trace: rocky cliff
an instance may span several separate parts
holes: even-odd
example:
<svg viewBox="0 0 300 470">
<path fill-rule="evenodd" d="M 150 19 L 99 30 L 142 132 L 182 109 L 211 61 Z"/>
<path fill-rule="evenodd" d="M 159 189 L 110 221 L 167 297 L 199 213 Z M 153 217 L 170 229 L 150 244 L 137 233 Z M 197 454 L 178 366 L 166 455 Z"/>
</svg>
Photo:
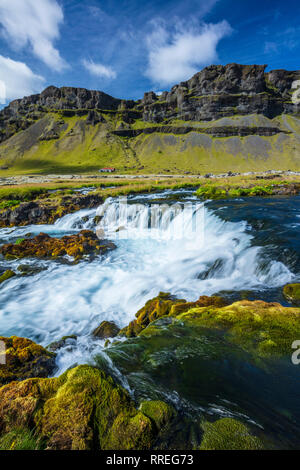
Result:
<svg viewBox="0 0 300 470">
<path fill-rule="evenodd" d="M 30 96 L 12 102 L 0 112 L 0 164 L 3 169 L 11 167 L 13 161 L 30 153 L 32 159 L 39 146 L 44 143 L 38 154 L 44 154 L 46 142 L 54 147 L 48 151 L 47 157 L 59 156 L 63 152 L 69 154 L 78 148 L 79 144 L 86 143 L 83 153 L 96 152 L 99 158 L 95 159 L 95 168 L 102 164 L 113 163 L 124 171 L 128 169 L 145 169 L 143 154 L 145 149 L 140 136 L 148 138 L 150 146 L 146 153 L 164 152 L 163 147 L 175 145 L 172 136 L 198 134 L 179 152 L 184 154 L 186 147 L 195 151 L 195 147 L 203 147 L 208 151 L 215 142 L 208 142 L 207 138 L 220 138 L 256 136 L 267 137 L 278 136 L 280 145 L 289 141 L 289 149 L 299 154 L 299 136 L 298 132 L 300 109 L 300 71 L 276 70 L 266 73 L 266 65 L 250 65 L 228 64 L 207 67 L 187 81 L 174 86 L 169 92 L 163 92 L 159 97 L 153 92 L 145 93 L 143 99 L 134 101 L 116 99 L 102 92 L 68 87 L 57 88 L 50 86 L 40 94 Z M 244 152 L 237 149 L 237 142 L 232 153 L 255 154 L 249 147 Z M 257 145 L 258 152 L 268 152 L 268 145 L 263 146 Z M 290 116 L 296 121 L 286 122 Z M 277 157 L 283 152 L 277 148 Z M 293 134 L 293 139 L 289 139 L 289 134 Z M 224 155 L 229 152 L 224 147 Z M 287 166 L 293 166 L 291 161 Z"/>
</svg>

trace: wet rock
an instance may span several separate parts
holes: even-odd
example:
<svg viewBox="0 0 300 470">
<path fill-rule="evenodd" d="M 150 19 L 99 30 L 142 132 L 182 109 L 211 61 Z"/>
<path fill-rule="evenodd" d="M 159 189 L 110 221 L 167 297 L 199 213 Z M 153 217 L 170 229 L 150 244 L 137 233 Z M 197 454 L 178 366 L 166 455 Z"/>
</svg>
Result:
<svg viewBox="0 0 300 470">
<path fill-rule="evenodd" d="M 77 234 L 60 238 L 50 237 L 48 234 L 42 233 L 31 239 L 25 239 L 17 244 L 12 244 L 12 243 L 1 246 L 0 251 L 2 255 L 11 259 L 13 257 L 18 258 L 33 257 L 31 256 L 42 258 L 56 258 L 68 255 L 78 259 L 85 255 L 94 253 L 99 254 L 103 254 L 110 250 L 114 249 L 115 245 L 111 242 L 104 240 L 100 241 L 94 232 L 87 230 L 83 230 Z"/>
<path fill-rule="evenodd" d="M 45 268 L 37 266 L 34 266 L 26 264 L 22 264 L 18 266 L 17 270 L 24 276 L 30 275 L 34 275 L 39 273 L 45 269 Z"/>
<path fill-rule="evenodd" d="M 11 270 L 6 270 L 0 277 L 0 284 L 1 284 L 7 280 L 15 276 L 17 274 Z"/>
<path fill-rule="evenodd" d="M 102 339 L 112 338 L 118 335 L 120 328 L 113 322 L 108 321 L 104 321 L 93 331 L 92 335 L 97 338 Z"/>
<path fill-rule="evenodd" d="M 76 340 L 77 340 L 77 336 L 75 335 L 68 335 L 70 336 L 65 336 L 60 339 L 60 340 L 52 342 L 52 343 L 47 346 L 47 350 L 48 350 L 51 352 L 55 352 L 60 349 L 66 346 L 67 345 L 74 345 Z"/>
<path fill-rule="evenodd" d="M 14 382 L 0 389 L 0 436 L 17 428 L 36 429 L 36 435 L 43 439 L 45 448 L 55 450 L 150 450 L 157 435 L 155 424 L 145 415 L 136 409 L 127 392 L 102 371 L 86 365 L 82 365 L 67 371 L 61 377 L 43 380 L 37 379 L 30 379 L 20 383 Z M 8 415 L 11 419 L 7 420 Z"/>
<path fill-rule="evenodd" d="M 292 284 L 287 284 L 283 289 L 283 294 L 286 299 L 296 305 L 300 305 L 300 283 L 296 283 Z"/>
<path fill-rule="evenodd" d="M 18 381 L 33 377 L 48 377 L 55 370 L 55 355 L 51 353 L 39 345 L 28 339 L 14 336 L 8 338 L 0 336 L 0 340 L 5 344 L 5 364 L 0 365 L 0 386 L 16 380 Z"/>
</svg>

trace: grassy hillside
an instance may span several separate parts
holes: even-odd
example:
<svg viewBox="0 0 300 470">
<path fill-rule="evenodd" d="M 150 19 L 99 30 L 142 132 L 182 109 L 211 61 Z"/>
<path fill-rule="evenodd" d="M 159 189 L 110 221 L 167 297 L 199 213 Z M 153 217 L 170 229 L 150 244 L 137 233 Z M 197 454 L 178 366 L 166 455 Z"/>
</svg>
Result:
<svg viewBox="0 0 300 470">
<path fill-rule="evenodd" d="M 0 145 L 0 176 L 7 176 L 12 174 L 51 173 L 93 173 L 103 166 L 113 166 L 121 173 L 164 173 L 168 172 L 177 174 L 186 172 L 197 173 L 236 171 L 256 171 L 272 169 L 293 170 L 300 170 L 300 116 L 283 115 L 271 120 L 261 115 L 236 116 L 209 122 L 198 122 L 168 121 L 169 132 L 143 133 L 135 137 L 123 137 L 113 134 L 117 129 L 142 129 L 155 126 L 138 119 L 129 124 L 123 121 L 121 113 L 103 112 L 103 122 L 93 125 L 86 123 L 86 115 L 69 117 L 57 112 L 52 112 L 34 123 L 28 129 L 19 132 Z M 250 128 L 256 126 L 275 127 L 283 131 L 271 136 L 250 135 L 246 136 L 216 137 L 200 131 L 201 129 L 224 126 L 228 128 L 243 126 Z M 182 135 L 172 134 L 172 126 L 193 127 L 192 131 Z"/>
</svg>

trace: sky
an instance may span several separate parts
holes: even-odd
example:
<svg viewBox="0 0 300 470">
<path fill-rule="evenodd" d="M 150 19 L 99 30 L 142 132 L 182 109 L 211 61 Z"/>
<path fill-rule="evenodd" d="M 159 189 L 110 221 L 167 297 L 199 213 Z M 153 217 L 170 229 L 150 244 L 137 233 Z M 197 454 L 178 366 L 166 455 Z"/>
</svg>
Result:
<svg viewBox="0 0 300 470">
<path fill-rule="evenodd" d="M 0 107 L 8 104 L 11 100 L 39 92 L 50 85 L 79 87 L 101 90 L 115 97 L 127 99 L 140 99 L 146 91 L 162 92 L 189 78 L 206 66 L 213 64 L 225 64 L 235 62 L 243 64 L 267 64 L 267 70 L 282 68 L 290 70 L 300 69 L 300 0 L 292 0 L 103 0 L 0 0 Z"/>
</svg>

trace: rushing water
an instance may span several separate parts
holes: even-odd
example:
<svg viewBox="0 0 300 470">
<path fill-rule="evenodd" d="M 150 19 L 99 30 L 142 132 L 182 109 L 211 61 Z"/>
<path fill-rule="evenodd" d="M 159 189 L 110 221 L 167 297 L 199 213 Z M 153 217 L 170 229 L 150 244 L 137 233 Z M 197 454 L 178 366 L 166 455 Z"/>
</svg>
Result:
<svg viewBox="0 0 300 470">
<path fill-rule="evenodd" d="M 201 202 L 194 197 L 192 191 L 182 190 L 148 195 L 130 196 L 127 202 L 110 199 L 97 209 L 79 211 L 62 218 L 52 225 L 0 229 L 0 243 L 15 241 L 29 233 L 37 234 L 42 231 L 55 236 L 75 233 L 82 229 L 95 230 L 98 235 L 113 239 L 118 248 L 104 256 L 100 256 L 74 264 L 68 258 L 58 261 L 26 259 L 14 261 L 0 260 L 0 273 L 7 269 L 17 270 L 20 264 L 29 264 L 41 269 L 35 275 L 14 277 L 2 285 L 0 291 L 0 334 L 25 336 L 45 345 L 66 335 L 78 335 L 77 340 L 69 340 L 64 348 L 57 352 L 57 374 L 76 363 L 93 362 L 95 357 L 133 394 L 139 397 L 166 398 L 180 408 L 191 411 L 191 415 L 237 416 L 271 432 L 275 440 L 284 435 L 286 440 L 279 439 L 279 445 L 295 448 L 299 430 L 295 423 L 295 410 L 300 409 L 299 396 L 296 391 L 297 375 L 295 366 L 279 364 L 272 372 L 260 369 L 251 359 L 213 334 L 199 337 L 192 331 L 187 335 L 179 329 L 174 330 L 158 345 L 155 338 L 145 345 L 134 340 L 115 348 L 104 350 L 102 341 L 92 339 L 91 332 L 104 320 L 113 320 L 122 328 L 133 319 L 136 312 L 149 299 L 164 291 L 189 300 L 195 300 L 201 295 L 220 293 L 233 301 L 244 297 L 284 303 L 280 288 L 287 282 L 300 279 L 300 197 L 256 198 Z M 188 433 L 186 440 L 190 442 L 191 425 L 184 426 L 181 421 L 178 426 Z M 97 227 L 94 216 L 98 216 Z"/>
<path fill-rule="evenodd" d="M 103 216 L 99 227 L 106 236 L 114 239 L 117 249 L 106 256 L 73 265 L 67 262 L 26 260 L 12 261 L 0 260 L 0 270 L 17 269 L 18 265 L 26 263 L 37 265 L 45 269 L 33 276 L 16 277 L 3 285 L 0 292 L 0 334 L 26 336 L 45 345 L 66 335 L 75 334 L 79 336 L 78 344 L 82 343 L 82 350 L 75 353 L 75 361 L 83 362 L 90 356 L 90 347 L 86 340 L 93 329 L 103 320 L 113 320 L 121 327 L 127 325 L 133 318 L 136 311 L 160 291 L 168 292 L 188 300 L 195 300 L 200 296 L 226 291 L 229 296 L 244 290 L 255 292 L 256 298 L 265 298 L 278 287 L 292 280 L 296 272 L 295 253 L 298 249 L 296 238 L 300 221 L 299 198 L 282 199 L 280 203 L 284 214 L 276 214 L 278 205 L 274 199 L 252 199 L 246 203 L 242 201 L 209 202 L 204 206 L 186 191 L 176 193 L 168 191 L 161 195 L 136 196 L 129 198 L 127 207 L 115 200 L 109 200 L 97 210 L 84 210 L 65 216 L 52 225 L 31 226 L 0 230 L 0 242 L 14 241 L 28 233 L 36 234 L 42 231 L 55 236 L 73 233 L 85 228 L 96 230 L 94 219 L 96 214 Z M 170 200 L 175 194 L 180 199 L 182 206 Z M 161 210 L 161 204 L 167 202 L 171 205 Z M 286 220 L 287 229 L 284 233 L 282 220 Z M 280 239 L 280 229 L 286 239 Z M 285 260 L 284 249 L 288 252 Z"/>
</svg>

